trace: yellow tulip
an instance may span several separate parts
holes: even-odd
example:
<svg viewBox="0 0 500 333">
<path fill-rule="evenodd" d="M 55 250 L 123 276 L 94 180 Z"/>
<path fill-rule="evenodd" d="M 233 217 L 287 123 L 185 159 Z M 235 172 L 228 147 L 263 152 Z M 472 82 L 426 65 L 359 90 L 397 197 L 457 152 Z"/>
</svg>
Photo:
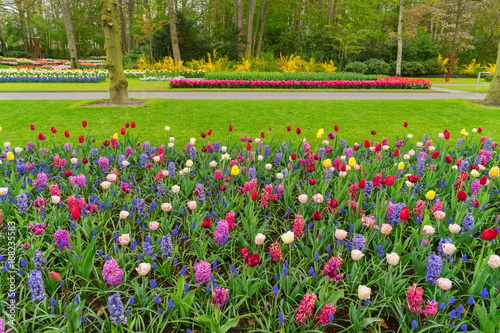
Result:
<svg viewBox="0 0 500 333">
<path fill-rule="evenodd" d="M 325 159 L 323 162 L 323 166 L 328 169 L 329 167 L 330 169 L 332 167 L 332 163 L 331 159 Z"/>
<path fill-rule="evenodd" d="M 461 135 L 465 135 L 466 133 L 465 127 L 464 129 L 462 129 L 460 133 Z"/>
<path fill-rule="evenodd" d="M 113 136 L 113 139 L 117 140 L 118 139 L 118 135 L 116 132 Z"/>
<path fill-rule="evenodd" d="M 0 125 L 0 133 L 2 131 L 2 127 Z"/>
<path fill-rule="evenodd" d="M 432 200 L 435 198 L 436 192 L 432 190 L 431 190 L 427 192 L 425 196 L 427 198 L 425 199 Z"/>
<path fill-rule="evenodd" d="M 398 165 L 398 169 L 401 170 L 402 170 L 406 167 L 405 166 L 404 162 L 400 162 Z"/>
<path fill-rule="evenodd" d="M 499 176 L 499 173 L 500 171 L 498 166 L 496 166 L 491 169 L 490 169 L 489 173 L 490 177 L 495 178 Z"/>
<path fill-rule="evenodd" d="M 322 135 L 324 134 L 324 130 L 322 129 L 320 129 L 317 133 L 316 135 L 317 139 L 321 139 Z"/>
<path fill-rule="evenodd" d="M 13 158 L 15 158 L 13 153 L 11 152 L 7 152 L 6 156 L 8 161 L 11 161 L 15 159 Z"/>
<path fill-rule="evenodd" d="M 349 158 L 348 162 L 348 166 L 352 168 L 353 167 L 356 165 L 356 161 L 354 157 L 350 157 L 352 158 Z"/>
<path fill-rule="evenodd" d="M 234 165 L 231 169 L 231 175 L 236 176 L 238 176 L 239 172 L 239 167 L 236 165 Z"/>
</svg>

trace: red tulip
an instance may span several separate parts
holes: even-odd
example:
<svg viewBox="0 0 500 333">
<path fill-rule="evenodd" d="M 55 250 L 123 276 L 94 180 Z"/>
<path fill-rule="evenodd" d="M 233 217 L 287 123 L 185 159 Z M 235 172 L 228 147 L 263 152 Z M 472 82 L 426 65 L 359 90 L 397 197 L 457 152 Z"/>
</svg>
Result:
<svg viewBox="0 0 500 333">
<path fill-rule="evenodd" d="M 462 190 L 457 193 L 457 199 L 460 201 L 465 201 L 467 198 L 467 193 Z"/>
<path fill-rule="evenodd" d="M 272 129 L 271 125 L 270 127 L 269 125 L 269 131 L 273 130 Z"/>
<path fill-rule="evenodd" d="M 232 132 L 233 128 L 233 127 L 231 124 L 229 127 L 229 132 Z"/>
<path fill-rule="evenodd" d="M 83 164 L 87 164 L 88 163 L 88 159 L 87 158 L 83 158 L 82 161 Z"/>
<path fill-rule="evenodd" d="M 445 157 L 445 161 L 448 163 L 452 163 L 453 162 L 453 158 L 452 160 L 451 156 L 446 155 Z"/>
<path fill-rule="evenodd" d="M 292 161 L 295 160 L 297 155 L 295 154 L 297 153 L 292 153 L 290 157 L 290 158 Z"/>
<path fill-rule="evenodd" d="M 40 141 L 44 141 L 45 139 L 45 135 L 44 135 L 41 133 L 39 133 L 38 138 Z"/>
<path fill-rule="evenodd" d="M 398 157 L 400 152 L 399 153 L 399 149 L 395 149 L 394 153 L 394 157 Z"/>
<path fill-rule="evenodd" d="M 481 176 L 480 183 L 481 185 L 485 185 L 486 184 L 488 179 L 486 178 L 488 177 L 484 176 L 482 178 Z"/>
<path fill-rule="evenodd" d="M 260 134 L 261 138 L 264 138 L 265 137 L 265 133 L 262 131 Z"/>
<path fill-rule="evenodd" d="M 317 182 L 315 178 L 310 178 L 309 181 L 310 186 L 311 185 L 315 185 Z"/>
<path fill-rule="evenodd" d="M 445 139 L 449 139 L 450 137 L 450 133 L 446 128 L 443 132 Z"/>
<path fill-rule="evenodd" d="M 318 154 L 314 154 L 313 156 L 314 160 L 319 160 L 320 159 L 320 155 Z"/>
<path fill-rule="evenodd" d="M 79 135 L 78 141 L 81 143 L 85 142 L 84 141 L 84 137 L 82 134 L 80 137 Z"/>
<path fill-rule="evenodd" d="M 82 127 L 86 128 L 85 127 L 87 126 L 87 122 L 86 121 L 82 121 Z"/>
<path fill-rule="evenodd" d="M 395 177 L 391 175 L 389 176 L 385 178 L 384 177 L 384 182 L 386 186 L 392 186 L 395 180 Z"/>
<path fill-rule="evenodd" d="M 344 164 L 342 164 L 340 169 L 342 170 L 340 171 L 344 171 L 342 172 L 346 171 L 346 165 Z"/>
<path fill-rule="evenodd" d="M 221 191 L 225 191 L 227 188 L 227 186 L 225 185 L 220 185 L 220 189 Z"/>
<path fill-rule="evenodd" d="M 251 267 L 253 267 L 259 264 L 260 260 L 260 258 L 258 254 L 256 254 L 248 253 L 245 257 L 245 262 Z"/>
<path fill-rule="evenodd" d="M 204 228 L 210 228 L 211 224 L 211 220 L 210 218 L 206 218 L 202 221 L 201 226 Z"/>
<path fill-rule="evenodd" d="M 365 148 L 369 148 L 370 146 L 370 141 L 369 140 L 365 140 L 364 143 Z"/>
<path fill-rule="evenodd" d="M 372 135 L 376 135 L 377 132 L 374 130 L 372 130 L 371 133 Z"/>
<path fill-rule="evenodd" d="M 481 133 L 482 132 L 482 128 L 480 126 L 477 130 L 478 133 Z"/>
<path fill-rule="evenodd" d="M 69 131 L 66 130 L 64 133 L 65 137 L 68 138 L 69 136 Z"/>
<path fill-rule="evenodd" d="M 205 147 L 202 147 L 201 151 L 204 153 L 208 151 L 209 150 Z"/>
<path fill-rule="evenodd" d="M 81 214 L 79 210 L 75 205 L 72 209 L 71 216 L 73 220 L 78 220 L 79 218 L 80 220 Z"/>
<path fill-rule="evenodd" d="M 437 159 L 439 157 L 439 153 L 440 152 L 436 151 L 432 154 L 432 159 Z"/>
<path fill-rule="evenodd" d="M 487 228 L 482 232 L 481 236 L 483 240 L 488 241 L 496 239 L 496 238 L 498 235 L 498 230 L 491 228 Z"/>
<path fill-rule="evenodd" d="M 290 132 L 291 130 L 291 126 L 289 126 L 291 125 L 287 126 L 287 131 Z"/>
<path fill-rule="evenodd" d="M 204 133 L 202 133 L 200 134 L 201 138 L 206 138 L 207 135 Z"/>
<path fill-rule="evenodd" d="M 50 273 L 49 271 L 49 274 L 53 281 L 58 282 L 61 280 L 61 275 L 59 273 L 51 271 Z"/>
<path fill-rule="evenodd" d="M 251 199 L 252 201 L 256 201 L 258 198 L 258 193 L 255 191 L 253 191 L 251 195 Z"/>
<path fill-rule="evenodd" d="M 321 220 L 322 216 L 321 211 L 317 211 L 313 212 L 313 214 L 312 219 L 316 221 L 317 221 Z"/>
<path fill-rule="evenodd" d="M 67 177 L 73 176 L 72 175 L 73 173 L 71 169 L 66 169 L 64 172 L 64 176 Z"/>
<path fill-rule="evenodd" d="M 313 172 L 314 171 L 314 167 L 313 166 L 309 166 L 306 168 L 308 172 Z"/>
<path fill-rule="evenodd" d="M 301 134 L 301 129 L 299 128 L 296 129 L 296 134 L 299 135 Z"/>
<path fill-rule="evenodd" d="M 248 249 L 249 248 L 245 247 L 241 249 L 239 249 L 240 254 L 241 254 L 245 257 L 246 257 L 248 253 Z"/>
<path fill-rule="evenodd" d="M 250 143 L 247 143 L 246 149 L 249 151 L 253 148 L 252 147 Z"/>
<path fill-rule="evenodd" d="M 55 127 L 51 127 L 51 131 L 54 135 L 57 131 Z"/>
<path fill-rule="evenodd" d="M 381 144 L 377 144 L 375 148 L 375 151 L 378 152 L 381 150 L 382 146 Z"/>
<path fill-rule="evenodd" d="M 359 183 L 359 187 L 360 189 L 364 189 L 366 185 L 366 183 L 365 179 L 361 179 Z"/>
<path fill-rule="evenodd" d="M 407 207 L 405 207 L 401 210 L 400 215 L 400 219 L 403 221 L 407 221 L 409 218 L 409 208 Z"/>
<path fill-rule="evenodd" d="M 335 124 L 334 129 L 337 133 L 339 130 L 339 129 L 338 125 L 336 125 Z"/>
<path fill-rule="evenodd" d="M 209 135 L 209 137 L 212 133 L 212 129 L 210 129 L 207 131 L 207 135 Z"/>
<path fill-rule="evenodd" d="M 131 128 L 135 128 L 136 125 L 135 122 L 131 122 Z"/>
<path fill-rule="evenodd" d="M 472 203 L 472 205 L 474 208 L 478 208 L 480 204 L 478 200 L 474 200 Z"/>
<path fill-rule="evenodd" d="M 404 122 L 404 127 L 407 128 L 408 126 L 408 122 Z"/>
<path fill-rule="evenodd" d="M 127 123 L 126 121 L 125 128 L 129 128 L 130 127 L 130 123 L 128 121 Z"/>
<path fill-rule="evenodd" d="M 416 175 L 411 175 L 409 176 L 408 177 L 408 181 L 410 181 L 412 183 L 417 183 L 419 179 L 420 178 Z"/>
<path fill-rule="evenodd" d="M 35 130 L 35 126 L 32 124 L 29 125 L 31 130 L 34 131 Z"/>
</svg>

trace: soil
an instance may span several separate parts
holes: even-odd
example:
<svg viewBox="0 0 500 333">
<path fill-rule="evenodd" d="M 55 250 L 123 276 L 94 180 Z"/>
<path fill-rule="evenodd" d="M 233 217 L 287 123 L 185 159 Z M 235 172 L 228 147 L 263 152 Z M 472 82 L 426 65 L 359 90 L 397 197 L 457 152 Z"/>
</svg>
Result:
<svg viewBox="0 0 500 333">
<path fill-rule="evenodd" d="M 96 102 L 90 103 L 82 106 L 87 107 L 91 106 L 93 107 L 112 106 L 140 106 L 149 100 L 139 100 L 131 99 L 129 104 L 119 104 L 121 105 L 116 104 L 112 104 L 111 105 L 110 100 L 104 99 Z"/>
<path fill-rule="evenodd" d="M 472 100 L 474 101 L 470 101 L 476 104 L 482 105 L 487 107 L 491 107 L 500 108 L 500 105 L 497 105 L 485 104 L 484 100 Z"/>
</svg>

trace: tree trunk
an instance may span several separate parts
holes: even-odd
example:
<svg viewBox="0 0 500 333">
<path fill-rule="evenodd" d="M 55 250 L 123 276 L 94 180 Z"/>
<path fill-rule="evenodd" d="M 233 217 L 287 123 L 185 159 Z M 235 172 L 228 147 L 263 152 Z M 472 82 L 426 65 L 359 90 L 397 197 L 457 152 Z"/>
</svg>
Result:
<svg viewBox="0 0 500 333">
<path fill-rule="evenodd" d="M 248 0 L 247 26 L 246 47 L 246 56 L 251 58 L 252 54 L 252 37 L 253 25 L 255 10 L 256 4 L 256 0 Z"/>
<path fill-rule="evenodd" d="M 244 49 L 244 43 L 243 45 L 244 37 L 244 18 L 243 20 L 244 15 L 243 0 L 233 0 L 234 2 L 235 25 L 239 32 L 238 36 L 238 49 L 240 57 L 243 57 Z"/>
<path fill-rule="evenodd" d="M 144 0 L 143 2 L 144 6 L 144 10 L 145 16 L 148 32 L 148 41 L 150 52 L 150 59 L 148 59 L 152 62 L 153 61 L 152 48 L 152 25 L 150 8 L 148 0 Z"/>
<path fill-rule="evenodd" d="M 119 0 L 118 3 L 120 22 L 120 27 L 121 43 L 122 49 L 123 51 L 127 50 L 127 46 L 126 29 L 126 25 L 124 13 L 124 0 Z"/>
<path fill-rule="evenodd" d="M 462 11 L 462 6 L 463 0 L 458 0 L 457 3 L 457 10 L 455 26 L 454 38 L 453 41 L 451 54 L 449 58 L 449 69 L 448 73 L 445 78 L 445 82 L 449 82 L 450 79 L 453 73 L 454 65 L 455 67 L 456 62 L 454 58 L 455 57 L 456 45 L 458 40 L 458 36 L 460 19 Z"/>
<path fill-rule="evenodd" d="M 403 45 L 402 36 L 403 16 L 404 10 L 404 0 L 400 0 L 399 20 L 398 23 L 398 47 L 397 54 L 396 71 L 395 75 L 397 76 L 401 76 L 402 53 L 402 49 Z"/>
<path fill-rule="evenodd" d="M 18 11 L 21 28 L 21 33 L 22 35 L 25 52 L 29 52 L 29 45 L 28 36 L 26 28 L 25 17 L 25 13 L 23 7 L 23 3 L 19 0 L 16 4 Z"/>
<path fill-rule="evenodd" d="M 178 37 L 177 29 L 176 24 L 176 15 L 173 0 L 168 0 L 168 10 L 169 20 L 171 39 L 173 55 L 174 61 L 176 65 L 181 61 L 181 56 L 179 48 Z"/>
<path fill-rule="evenodd" d="M 4 57 L 7 57 L 7 53 L 6 46 L 5 42 L 3 38 L 2 32 L 0 29 L 0 45 L 2 53 Z"/>
<path fill-rule="evenodd" d="M 327 0 L 327 29 L 328 31 L 332 31 L 333 22 L 334 18 L 334 5 L 333 0 Z"/>
<path fill-rule="evenodd" d="M 498 48 L 498 52 L 496 64 L 496 70 L 494 74 L 493 79 L 489 87 L 489 89 L 485 100 L 485 104 L 494 105 L 499 105 L 500 107 L 500 42 L 499 40 Z"/>
<path fill-rule="evenodd" d="M 105 40 L 106 63 L 108 71 L 110 83 L 109 89 L 110 93 L 110 100 L 111 104 L 127 104 L 130 102 L 127 89 L 128 85 L 123 68 L 122 59 L 120 29 L 120 23 L 116 0 L 101 0 L 101 17 L 103 25 Z"/>
<path fill-rule="evenodd" d="M 128 49 L 129 51 L 133 49 L 134 45 L 134 43 L 132 31 L 133 13 L 134 11 L 134 0 L 128 0 L 128 11 L 127 15 L 128 25 Z"/>
<path fill-rule="evenodd" d="M 78 69 L 78 58 L 76 46 L 73 29 L 67 1 L 68 0 L 60 0 L 61 5 L 61 9 L 64 21 L 70 55 L 70 64 L 72 69 Z"/>
<path fill-rule="evenodd" d="M 268 0 L 263 0 L 262 11 L 260 16 L 260 20 L 258 37 L 257 42 L 256 52 L 255 54 L 257 58 L 258 56 L 259 58 L 261 49 L 263 36 L 265 24 L 265 21 L 267 9 Z"/>
</svg>

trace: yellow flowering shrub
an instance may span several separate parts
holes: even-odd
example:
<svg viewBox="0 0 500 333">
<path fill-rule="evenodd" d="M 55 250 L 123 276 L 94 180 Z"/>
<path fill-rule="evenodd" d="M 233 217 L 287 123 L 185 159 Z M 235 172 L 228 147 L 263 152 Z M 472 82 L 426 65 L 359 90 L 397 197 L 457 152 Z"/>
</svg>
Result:
<svg viewBox="0 0 500 333">
<path fill-rule="evenodd" d="M 250 72 L 251 70 L 252 63 L 251 61 L 247 59 L 243 59 L 241 64 L 236 65 L 235 69 L 233 70 L 236 72 Z"/>
<path fill-rule="evenodd" d="M 492 76 L 495 72 L 496 68 L 496 64 L 489 64 L 486 66 L 484 66 L 484 70 L 490 72 Z"/>
<path fill-rule="evenodd" d="M 471 63 L 468 65 L 464 65 L 462 69 L 460 71 L 461 74 L 465 74 L 473 76 L 477 74 L 475 73 L 478 73 L 481 67 L 481 65 L 477 63 L 476 64 L 476 59 L 472 59 Z"/>
<path fill-rule="evenodd" d="M 297 72 L 299 69 L 299 65 L 301 61 L 301 60 L 300 56 L 295 56 L 292 54 L 288 57 L 284 57 L 280 53 L 280 57 L 278 61 L 280 71 L 285 72 Z"/>
<path fill-rule="evenodd" d="M 335 66 L 333 61 L 331 59 L 330 62 L 325 63 L 321 64 L 321 65 L 325 72 L 330 73 L 331 73 L 335 72 L 338 67 Z"/>
</svg>

